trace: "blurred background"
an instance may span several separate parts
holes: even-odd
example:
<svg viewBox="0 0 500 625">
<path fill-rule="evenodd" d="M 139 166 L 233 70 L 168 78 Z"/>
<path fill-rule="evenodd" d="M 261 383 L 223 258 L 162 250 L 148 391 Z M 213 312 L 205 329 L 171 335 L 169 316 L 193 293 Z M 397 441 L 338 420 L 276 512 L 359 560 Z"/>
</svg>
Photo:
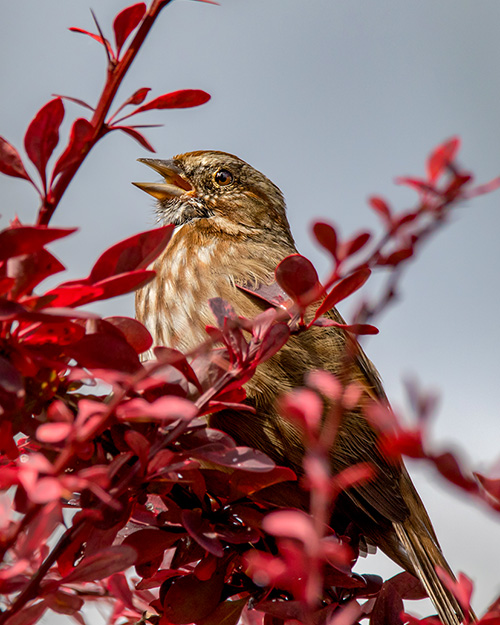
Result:
<svg viewBox="0 0 500 625">
<path fill-rule="evenodd" d="M 196 149 L 217 149 L 235 153 L 271 178 L 284 191 L 298 248 L 315 263 L 321 275 L 328 273 L 328 260 L 314 243 L 310 228 L 315 219 L 330 220 L 345 235 L 380 225 L 365 201 L 372 194 L 385 196 L 396 210 L 412 206 L 416 196 L 393 182 L 397 175 L 423 175 L 426 156 L 435 145 L 455 134 L 462 138 L 461 162 L 483 182 L 500 174 L 499 75 L 500 43 L 500 5 L 497 0 L 422 0 L 418 2 L 339 0 L 222 0 L 219 6 L 183 0 L 176 0 L 163 11 L 117 96 L 115 108 L 139 87 L 152 87 L 151 97 L 182 88 L 204 89 L 212 95 L 210 103 L 195 109 L 149 112 L 135 118 L 138 123 L 161 123 L 165 126 L 144 131 L 161 158 Z M 415 378 L 442 398 L 431 430 L 436 449 L 455 448 L 474 469 L 486 471 L 498 459 L 500 434 L 498 393 L 500 330 L 498 321 L 500 253 L 500 191 L 458 208 L 447 226 L 426 247 L 404 276 L 401 300 L 377 320 L 381 333 L 363 344 L 380 372 L 394 407 L 405 407 L 404 379 Z M 71 0 L 24 0 L 3 6 L 0 24 L 0 133 L 21 151 L 26 127 L 38 109 L 56 92 L 96 103 L 105 77 L 104 49 L 90 38 L 67 31 L 71 25 L 95 31 L 87 2 Z M 50 247 L 69 269 L 54 282 L 86 276 L 99 254 L 113 243 L 154 226 L 153 201 L 129 182 L 154 180 L 154 173 L 135 161 L 150 154 L 126 135 L 113 133 L 98 144 L 67 191 L 53 219 L 53 226 L 80 226 L 79 233 Z M 435 472 L 412 462 L 409 466 L 452 568 L 466 572 L 475 582 L 474 606 L 481 614 L 500 591 L 498 564 L 500 557 L 499 518 L 443 483 Z M 34 192 L 23 180 L 0 176 L 2 226 L 17 214 L 23 223 L 34 222 L 38 205 Z M 111 37 L 113 16 L 127 5 L 120 0 L 108 0 L 93 6 L 107 37 Z M 398 571 L 382 554 L 359 561 L 358 570 L 387 576 Z M 132 295 L 94 306 L 102 315 L 134 315 Z M 67 102 L 62 135 L 65 141 L 71 120 L 87 111 Z M 354 306 L 348 302 L 341 311 L 349 318 Z"/>
</svg>

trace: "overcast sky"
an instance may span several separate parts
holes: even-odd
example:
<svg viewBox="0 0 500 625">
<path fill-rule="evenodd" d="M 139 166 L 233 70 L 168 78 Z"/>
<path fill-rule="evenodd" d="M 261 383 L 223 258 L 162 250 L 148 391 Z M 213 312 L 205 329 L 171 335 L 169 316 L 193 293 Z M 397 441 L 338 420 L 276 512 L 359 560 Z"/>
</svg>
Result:
<svg viewBox="0 0 500 625">
<path fill-rule="evenodd" d="M 420 0 L 416 1 L 386 0 L 221 0 L 221 6 L 178 0 L 164 10 L 118 95 L 117 105 L 139 87 L 152 87 L 152 96 L 183 88 L 201 88 L 212 94 L 212 101 L 197 109 L 146 113 L 140 123 L 165 123 L 163 128 L 146 131 L 160 158 L 195 149 L 217 149 L 235 153 L 265 173 L 284 191 L 298 248 L 325 274 L 328 261 L 314 244 L 309 228 L 315 218 L 331 220 L 346 234 L 379 224 L 365 202 L 369 194 L 382 194 L 400 209 L 410 206 L 415 196 L 392 183 L 397 175 L 423 175 L 426 155 L 437 143 L 457 133 L 464 140 L 461 160 L 483 182 L 499 174 L 500 10 L 499 0 Z M 382 333 L 366 342 L 367 351 L 381 373 L 390 398 L 396 406 L 404 404 L 403 378 L 410 375 L 440 392 L 442 402 L 432 431 L 437 445 L 466 449 L 473 467 L 485 469 L 498 458 L 500 437 L 498 387 L 500 337 L 498 273 L 500 268 L 499 192 L 459 208 L 451 222 L 426 248 L 404 278 L 403 299 L 377 322 Z M 0 134 L 21 149 L 24 130 L 35 113 L 54 93 L 65 94 L 95 103 L 104 80 L 105 60 L 101 45 L 66 29 L 72 25 L 93 30 L 88 2 L 79 0 L 22 0 L 4 5 L 0 22 Z M 150 155 L 130 138 L 115 133 L 97 146 L 68 190 L 51 224 L 59 226 L 81 226 L 78 234 L 51 247 L 69 269 L 60 281 L 86 275 L 97 256 L 112 243 L 153 226 L 152 200 L 129 182 L 153 179 L 152 172 L 135 160 Z M 452 568 L 468 573 L 476 583 L 475 605 L 480 614 L 500 590 L 500 517 L 467 503 L 430 471 L 410 466 Z M 22 181 L 1 176 L 2 224 L 17 214 L 25 224 L 34 221 L 38 204 L 30 186 Z M 91 4 L 108 36 L 113 16 L 127 4 L 116 0 Z M 98 306 L 101 314 L 133 315 L 133 298 L 124 296 Z M 386 574 L 398 568 L 378 557 L 360 563 L 360 570 Z M 67 121 L 86 112 L 68 103 Z"/>
</svg>

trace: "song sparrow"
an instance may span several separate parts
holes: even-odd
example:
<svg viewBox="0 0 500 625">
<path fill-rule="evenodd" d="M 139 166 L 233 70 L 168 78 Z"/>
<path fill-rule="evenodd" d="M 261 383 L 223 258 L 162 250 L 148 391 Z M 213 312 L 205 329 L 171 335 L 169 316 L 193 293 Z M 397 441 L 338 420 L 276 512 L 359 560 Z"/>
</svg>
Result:
<svg viewBox="0 0 500 625">
<path fill-rule="evenodd" d="M 238 284 L 268 284 L 273 282 L 275 266 L 285 257 L 296 252 L 281 191 L 261 173 L 233 155 L 215 151 L 199 151 L 176 156 L 171 160 L 139 159 L 164 177 L 164 182 L 134 184 L 158 199 L 157 210 L 160 221 L 179 226 L 165 250 L 155 263 L 156 279 L 137 292 L 136 315 L 151 332 L 155 344 L 190 350 L 206 339 L 205 326 L 214 322 L 208 303 L 209 298 L 220 297 L 230 302 L 239 314 L 251 318 L 263 310 L 257 300 L 238 288 Z M 443 585 L 435 571 L 436 564 L 451 572 L 444 558 L 428 515 L 402 462 L 397 465 L 386 460 L 377 448 L 375 432 L 358 409 L 344 415 L 330 456 L 333 473 L 359 462 L 371 461 L 377 470 L 375 479 L 349 490 L 337 504 L 332 520 L 333 528 L 341 532 L 350 521 L 354 521 L 369 542 L 379 547 L 398 564 L 420 578 L 442 619 L 446 624 L 457 624 L 463 615 L 458 603 Z M 289 466 L 301 474 L 303 447 L 296 429 L 276 412 L 275 401 L 283 392 L 303 384 L 305 372 L 323 368 L 340 377 L 345 384 L 355 380 L 362 385 L 368 397 L 386 401 L 377 372 L 360 347 L 347 369 L 344 362 L 346 335 L 336 327 L 315 328 L 291 338 L 275 357 L 259 366 L 254 377 L 246 386 L 248 400 L 256 409 L 255 416 L 228 410 L 213 416 L 210 424 L 227 432 L 239 443 L 260 449 L 281 465 Z M 305 507 L 306 499 L 295 483 L 289 483 L 289 489 L 279 487 L 288 505 Z"/>
</svg>

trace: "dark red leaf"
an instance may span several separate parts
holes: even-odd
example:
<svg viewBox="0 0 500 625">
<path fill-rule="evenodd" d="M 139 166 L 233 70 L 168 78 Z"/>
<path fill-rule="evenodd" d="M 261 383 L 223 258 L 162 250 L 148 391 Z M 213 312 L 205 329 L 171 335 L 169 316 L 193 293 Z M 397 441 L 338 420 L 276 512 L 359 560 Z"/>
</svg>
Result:
<svg viewBox="0 0 500 625">
<path fill-rule="evenodd" d="M 2 137 L 0 137 L 0 172 L 10 176 L 22 178 L 34 183 L 26 171 L 19 154 L 13 146 Z"/>
<path fill-rule="evenodd" d="M 29 125 L 25 135 L 24 142 L 26 153 L 38 170 L 42 179 L 44 189 L 46 186 L 46 167 L 49 159 L 59 140 L 59 129 L 64 117 L 64 106 L 61 98 L 55 98 L 42 107 Z"/>
<path fill-rule="evenodd" d="M 52 176 L 52 182 L 58 174 L 85 157 L 91 146 L 90 142 L 94 134 L 95 130 L 89 121 L 83 118 L 79 118 L 74 121 L 70 134 L 68 145 L 55 164 Z"/>
<path fill-rule="evenodd" d="M 83 100 L 68 96 L 57 94 L 53 94 L 52 93 L 53 97 L 57 97 L 72 102 L 88 109 L 92 111 L 96 110 L 95 109 Z"/>
<path fill-rule="evenodd" d="M 76 612 L 80 610 L 84 603 L 83 599 L 76 595 L 60 590 L 58 590 L 53 593 L 45 595 L 44 598 L 47 604 L 53 611 L 57 613 L 76 616 Z"/>
<path fill-rule="evenodd" d="M 337 235 L 334 227 L 328 223 L 320 222 L 316 222 L 313 227 L 313 231 L 316 238 L 320 245 L 332 254 L 333 257 L 336 258 L 337 250 Z"/>
<path fill-rule="evenodd" d="M 418 600 L 426 598 L 428 595 L 420 580 L 413 575 L 405 571 L 396 575 L 385 582 L 385 583 L 394 586 L 397 592 L 402 599 L 413 600 Z"/>
<path fill-rule="evenodd" d="M 205 618 L 198 621 L 198 625 L 237 625 L 240 621 L 240 617 L 243 609 L 248 602 L 248 598 L 241 599 L 225 601 L 219 604 L 211 614 Z"/>
<path fill-rule="evenodd" d="M 280 306 L 289 301 L 289 297 L 285 291 L 274 281 L 269 285 L 262 283 L 258 284 L 257 287 L 248 288 L 250 287 L 246 284 L 238 284 L 237 287 L 241 290 L 254 296 L 274 306 Z"/>
<path fill-rule="evenodd" d="M 122 338 L 109 334 L 96 333 L 86 335 L 79 341 L 68 348 L 68 352 L 81 366 L 89 368 L 109 369 L 131 373 L 136 371 L 141 367 L 137 354 L 129 344 Z"/>
<path fill-rule="evenodd" d="M 243 469 L 252 472 L 268 472 L 275 468 L 275 464 L 270 458 L 260 451 L 247 447 L 236 447 L 228 448 L 223 445 L 215 443 L 214 444 L 205 446 L 192 450 L 191 455 L 196 458 L 200 458 L 224 466 Z"/>
<path fill-rule="evenodd" d="M 349 296 L 364 285 L 371 273 L 370 269 L 365 267 L 358 270 L 344 278 L 334 285 L 332 289 L 325 298 L 317 310 L 315 316 L 315 320 L 324 314 L 339 303 L 341 301 Z"/>
<path fill-rule="evenodd" d="M 403 609 L 403 601 L 397 590 L 396 586 L 386 582 L 383 585 L 377 596 L 377 598 L 370 617 L 370 625 L 402 625 L 403 622 L 401 616 Z"/>
<path fill-rule="evenodd" d="M 162 95 L 141 106 L 127 116 L 128 117 L 135 114 L 150 110 L 157 109 L 187 108 L 201 105 L 207 102 L 211 96 L 207 93 L 201 90 L 182 90 Z"/>
<path fill-rule="evenodd" d="M 184 532 L 164 531 L 151 527 L 139 530 L 127 536 L 121 545 L 132 547 L 137 553 L 135 564 L 139 565 L 153 560 L 159 556 L 163 556 L 164 551 L 171 548 L 185 534 Z"/>
<path fill-rule="evenodd" d="M 221 543 L 215 535 L 214 528 L 208 521 L 202 518 L 202 512 L 200 508 L 192 510 L 182 510 L 182 523 L 189 534 L 197 543 L 210 553 L 218 557 L 223 557 L 223 547 Z"/>
<path fill-rule="evenodd" d="M 84 34 L 90 37 L 106 47 L 111 57 L 114 58 L 114 54 L 111 46 L 108 40 L 102 38 L 100 35 L 92 33 L 83 29 L 76 27 L 70 27 L 69 30 L 73 32 Z"/>
<path fill-rule="evenodd" d="M 138 552 L 130 546 L 124 545 L 119 546 L 113 546 L 105 548 L 98 554 L 86 557 L 67 575 L 61 581 L 62 584 L 73 583 L 90 582 L 100 580 L 118 572 L 125 570 L 134 564 L 138 557 Z"/>
<path fill-rule="evenodd" d="M 383 198 L 375 196 L 371 196 L 368 201 L 370 205 L 381 217 L 384 222 L 390 224 L 392 218 L 390 209 L 387 203 Z"/>
<path fill-rule="evenodd" d="M 455 158 L 460 146 L 460 138 L 455 137 L 440 145 L 432 152 L 427 161 L 427 174 L 430 181 L 435 182 L 449 165 Z"/>
<path fill-rule="evenodd" d="M 280 262 L 275 271 L 276 281 L 283 289 L 287 293 L 295 300 L 297 300 L 314 289 L 319 288 L 319 282 L 317 273 L 311 262 L 306 258 L 299 254 L 294 254 L 287 257 Z"/>
<path fill-rule="evenodd" d="M 137 354 L 140 354 L 149 349 L 153 342 L 152 338 L 148 330 L 141 323 L 134 319 L 127 317 L 120 317 L 107 317 L 104 320 L 120 330 L 120 331 L 125 337 L 128 343 L 133 347 Z"/>
<path fill-rule="evenodd" d="M 113 25 L 118 57 L 124 43 L 128 37 L 139 24 L 143 18 L 146 11 L 146 4 L 141 2 L 126 8 L 119 13 L 114 20 Z"/>
<path fill-rule="evenodd" d="M 154 148 L 144 136 L 144 135 L 133 128 L 128 126 L 111 126 L 111 129 L 116 130 L 120 130 L 124 132 L 136 140 L 141 146 L 150 151 L 154 153 L 157 151 Z"/>
<path fill-rule="evenodd" d="M 77 230 L 76 228 L 48 228 L 44 226 L 16 226 L 4 230 L 0 232 L 0 261 L 16 256 L 33 253 L 39 250 L 52 241 L 62 238 L 71 234 Z"/>
<path fill-rule="evenodd" d="M 197 623 L 214 611 L 220 600 L 225 576 L 219 572 L 213 575 L 209 580 L 201 581 L 193 574 L 178 577 L 166 582 L 167 590 L 163 597 L 164 616 L 170 623 L 181 624 Z"/>
<path fill-rule="evenodd" d="M 112 276 L 145 268 L 164 250 L 172 235 L 174 227 L 172 224 L 137 234 L 114 245 L 103 253 L 96 262 L 87 280 L 92 284 Z"/>
</svg>

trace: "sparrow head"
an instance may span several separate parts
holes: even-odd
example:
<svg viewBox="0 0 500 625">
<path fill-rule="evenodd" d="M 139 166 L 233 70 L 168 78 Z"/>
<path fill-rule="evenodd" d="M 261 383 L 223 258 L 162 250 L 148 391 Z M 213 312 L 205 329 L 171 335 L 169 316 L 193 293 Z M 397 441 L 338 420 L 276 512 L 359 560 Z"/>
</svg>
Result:
<svg viewBox="0 0 500 625">
<path fill-rule="evenodd" d="M 198 151 L 179 155 L 170 160 L 164 160 L 145 158 L 137 159 L 163 176 L 164 182 L 148 183 L 132 183 L 157 199 L 157 211 L 160 222 L 180 225 L 197 220 L 204 220 L 218 230 L 230 235 L 248 235 L 253 236 L 264 231 L 282 231 L 291 239 L 284 198 L 280 190 L 264 175 L 236 156 L 218 151 Z"/>
</svg>

